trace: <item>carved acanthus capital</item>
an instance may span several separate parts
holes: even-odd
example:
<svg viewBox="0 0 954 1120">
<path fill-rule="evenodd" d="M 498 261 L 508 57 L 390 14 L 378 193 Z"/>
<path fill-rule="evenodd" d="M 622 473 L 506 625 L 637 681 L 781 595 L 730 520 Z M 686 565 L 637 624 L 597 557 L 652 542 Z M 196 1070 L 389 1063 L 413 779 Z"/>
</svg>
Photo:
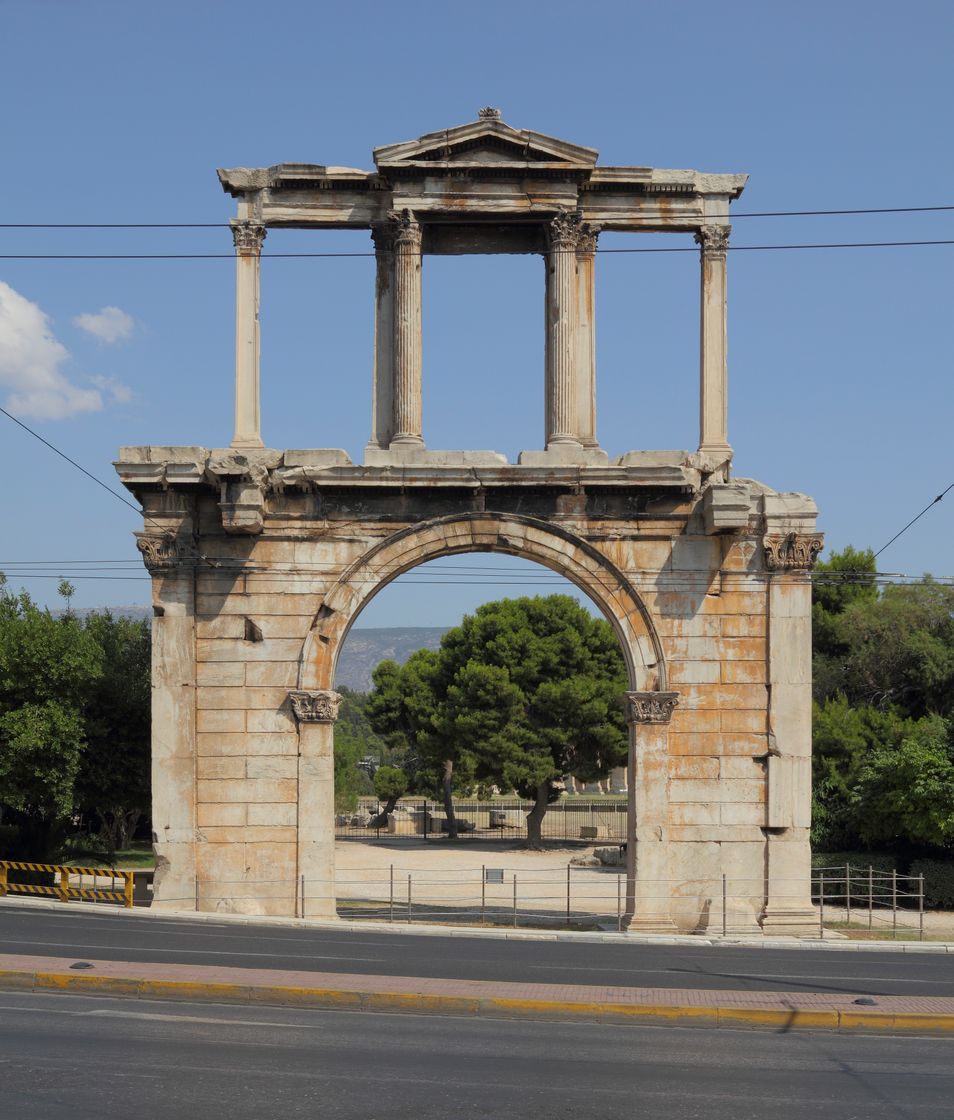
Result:
<svg viewBox="0 0 954 1120">
<path fill-rule="evenodd" d="M 813 567 L 824 545 L 824 534 L 803 534 L 792 532 L 786 535 L 766 536 L 763 540 L 765 563 L 767 569 L 771 571 L 807 571 Z"/>
<path fill-rule="evenodd" d="M 409 209 L 405 208 L 399 211 L 392 211 L 388 213 L 394 245 L 400 249 L 420 250 L 422 235 L 422 229 Z"/>
<path fill-rule="evenodd" d="M 731 229 L 731 225 L 706 225 L 697 230 L 694 236 L 695 241 L 701 246 L 703 258 L 725 260 Z"/>
<path fill-rule="evenodd" d="M 597 247 L 597 242 L 601 227 L 584 222 L 581 222 L 579 234 L 577 242 L 577 256 L 585 256 L 595 254 Z"/>
<path fill-rule="evenodd" d="M 234 222 L 231 226 L 234 245 L 237 254 L 241 256 L 248 255 L 259 255 L 267 232 L 263 225 L 247 221 Z"/>
<path fill-rule="evenodd" d="M 627 702 L 627 723 L 645 723 L 662 724 L 669 723 L 673 712 L 679 701 L 679 692 L 649 691 L 632 691 L 625 694 Z"/>
<path fill-rule="evenodd" d="M 314 690 L 304 691 L 299 690 L 289 692 L 289 697 L 296 719 L 301 723 L 332 723 L 337 720 L 339 706 L 342 699 L 341 695 L 331 690 Z"/>
<path fill-rule="evenodd" d="M 136 533 L 136 546 L 142 555 L 145 566 L 150 573 L 159 574 L 175 570 L 183 559 L 183 550 L 173 533 L 162 534 Z"/>
<path fill-rule="evenodd" d="M 371 224 L 371 236 L 377 254 L 393 252 L 395 240 L 395 224 L 391 221 L 378 221 Z"/>
<path fill-rule="evenodd" d="M 576 211 L 561 211 L 550 221 L 547 228 L 549 244 L 551 248 L 568 250 L 577 248 L 584 224 L 580 213 Z"/>
</svg>

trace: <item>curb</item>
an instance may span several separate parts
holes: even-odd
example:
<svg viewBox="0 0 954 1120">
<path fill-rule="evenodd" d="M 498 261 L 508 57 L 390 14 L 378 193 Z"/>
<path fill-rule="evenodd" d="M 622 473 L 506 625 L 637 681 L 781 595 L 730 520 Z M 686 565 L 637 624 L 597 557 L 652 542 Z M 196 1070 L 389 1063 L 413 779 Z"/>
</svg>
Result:
<svg viewBox="0 0 954 1120">
<path fill-rule="evenodd" d="M 392 923 L 369 920 L 297 918 L 164 909 L 156 910 L 144 907 L 129 910 L 101 904 L 77 901 L 65 904 L 51 900 L 7 897 L 0 900 L 0 908 L 21 908 L 52 911 L 63 914 L 90 913 L 122 919 L 224 924 L 252 927 L 278 927 L 332 931 L 340 933 L 383 933 L 399 936 L 439 937 L 635 945 L 681 945 L 687 947 L 705 947 L 831 951 L 844 952 L 954 953 L 954 942 L 914 942 L 851 940 L 841 936 L 823 939 L 815 935 L 811 937 L 729 934 L 725 937 L 701 934 L 670 934 L 562 931 L 538 929 L 485 928 L 416 923 Z"/>
<path fill-rule="evenodd" d="M 824 1030 L 857 1033 L 910 1033 L 954 1037 L 954 1014 L 935 1014 L 829 1009 L 763 1008 L 725 1007 L 717 1004 L 685 1006 L 661 1003 L 646 1004 L 442 995 L 410 992 L 388 993 L 321 987 L 290 987 L 111 977 L 58 972 L 0 970 L 0 990 L 25 991 L 148 1000 L 204 1002 L 362 1012 L 587 1022 L 644 1026 L 674 1025 L 685 1027 L 769 1029 L 780 1032 L 795 1030 Z"/>
</svg>

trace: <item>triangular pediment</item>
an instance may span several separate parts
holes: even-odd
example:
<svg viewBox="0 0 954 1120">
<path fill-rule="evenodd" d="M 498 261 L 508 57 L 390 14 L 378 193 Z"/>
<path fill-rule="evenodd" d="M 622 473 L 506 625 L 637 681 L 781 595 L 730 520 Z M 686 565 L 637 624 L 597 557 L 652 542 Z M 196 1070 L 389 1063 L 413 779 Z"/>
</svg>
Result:
<svg viewBox="0 0 954 1120">
<path fill-rule="evenodd" d="M 380 169 L 396 169 L 402 166 L 437 165 L 462 167 L 539 164 L 562 165 L 569 169 L 593 169 L 599 152 L 563 140 L 527 130 L 517 130 L 496 117 L 485 116 L 475 122 L 424 135 L 416 140 L 376 148 L 373 153 L 376 166 Z"/>
</svg>

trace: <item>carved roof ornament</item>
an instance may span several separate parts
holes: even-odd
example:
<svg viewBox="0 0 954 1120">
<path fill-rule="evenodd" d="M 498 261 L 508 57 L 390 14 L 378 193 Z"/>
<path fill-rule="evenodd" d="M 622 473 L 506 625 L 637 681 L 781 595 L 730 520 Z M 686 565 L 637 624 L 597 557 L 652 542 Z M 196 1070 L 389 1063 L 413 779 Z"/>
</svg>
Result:
<svg viewBox="0 0 954 1120">
<path fill-rule="evenodd" d="M 789 571 L 810 570 L 814 565 L 824 545 L 824 534 L 801 534 L 792 532 L 782 536 L 766 536 L 763 542 L 766 568 L 771 571 Z"/>
<path fill-rule="evenodd" d="M 731 229 L 731 225 L 706 225 L 697 230 L 694 236 L 695 241 L 701 246 L 703 258 L 711 259 L 725 259 L 727 251 Z"/>
<path fill-rule="evenodd" d="M 339 707 L 342 699 L 341 695 L 332 690 L 295 690 L 288 694 L 295 716 L 299 723 L 332 723 L 337 720 Z"/>
<path fill-rule="evenodd" d="M 158 574 L 174 570 L 179 564 L 183 557 L 181 548 L 173 533 L 159 534 L 136 533 L 136 546 L 142 555 L 145 566 L 150 573 Z"/>
<path fill-rule="evenodd" d="M 487 106 L 479 109 L 478 114 L 478 118 L 482 120 L 501 120 L 502 118 L 500 108 L 491 107 Z"/>
<path fill-rule="evenodd" d="M 627 723 L 638 723 L 665 724 L 670 722 L 673 712 L 679 701 L 679 693 L 662 691 L 633 691 L 625 693 L 627 701 Z"/>
<path fill-rule="evenodd" d="M 240 255 L 254 255 L 260 253 L 267 231 L 263 225 L 247 221 L 242 221 L 231 224 L 234 245 L 236 252 Z"/>
</svg>

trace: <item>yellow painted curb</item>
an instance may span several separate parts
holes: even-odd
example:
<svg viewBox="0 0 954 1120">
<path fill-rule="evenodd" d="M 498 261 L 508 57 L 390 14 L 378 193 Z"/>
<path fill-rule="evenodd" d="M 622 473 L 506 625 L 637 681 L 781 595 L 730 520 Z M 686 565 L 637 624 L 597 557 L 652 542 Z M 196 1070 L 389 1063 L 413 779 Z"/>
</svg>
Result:
<svg viewBox="0 0 954 1120">
<path fill-rule="evenodd" d="M 715 1028 L 743 1026 L 781 1031 L 795 1029 L 906 1032 L 954 1035 L 954 1014 L 921 1014 L 879 1011 L 797 1010 L 655 1004 L 615 1003 L 497 997 L 446 996 L 437 994 L 372 992 L 343 989 L 246 985 L 173 980 L 152 980 L 79 973 L 31 972 L 0 969 L 0 989 L 94 995 L 126 998 L 308 1007 L 313 1009 L 547 1019 L 649 1025 L 672 1024 Z"/>
</svg>

